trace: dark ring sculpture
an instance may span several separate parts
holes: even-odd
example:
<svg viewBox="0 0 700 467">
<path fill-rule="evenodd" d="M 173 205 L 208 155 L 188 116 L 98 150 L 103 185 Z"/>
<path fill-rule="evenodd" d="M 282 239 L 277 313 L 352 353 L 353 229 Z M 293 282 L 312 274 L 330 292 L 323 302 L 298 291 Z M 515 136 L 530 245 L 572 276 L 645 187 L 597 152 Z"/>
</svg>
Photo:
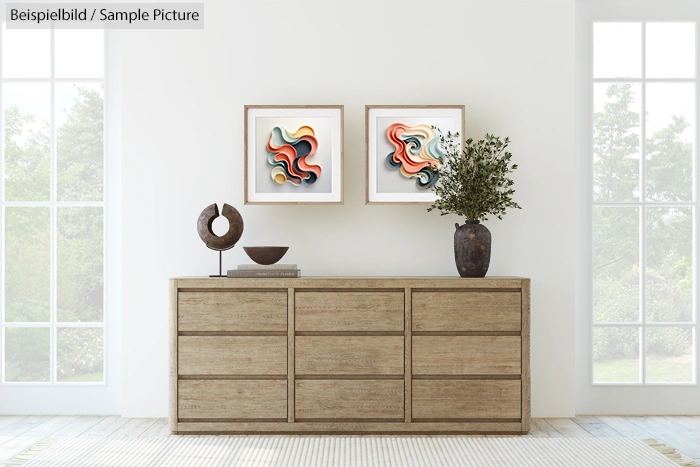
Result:
<svg viewBox="0 0 700 467">
<path fill-rule="evenodd" d="M 197 225 L 199 236 L 209 249 L 221 251 L 228 250 L 234 246 L 242 236 L 244 225 L 243 220 L 239 212 L 234 208 L 228 204 L 224 204 L 221 214 L 229 221 L 229 228 L 227 233 L 222 236 L 217 236 L 212 229 L 213 221 L 220 215 L 216 203 L 214 203 L 205 208 L 200 215 L 198 219 Z"/>
<path fill-rule="evenodd" d="M 205 208 L 198 218 L 197 227 L 200 238 L 208 248 L 219 251 L 219 274 L 209 276 L 212 277 L 224 277 L 222 267 L 222 251 L 228 250 L 234 247 L 242 235 L 244 227 L 243 219 L 238 211 L 231 206 L 225 203 L 221 213 L 229 221 L 229 228 L 226 234 L 219 236 L 214 233 L 212 228 L 214 220 L 220 215 L 216 203 L 214 203 Z"/>
</svg>

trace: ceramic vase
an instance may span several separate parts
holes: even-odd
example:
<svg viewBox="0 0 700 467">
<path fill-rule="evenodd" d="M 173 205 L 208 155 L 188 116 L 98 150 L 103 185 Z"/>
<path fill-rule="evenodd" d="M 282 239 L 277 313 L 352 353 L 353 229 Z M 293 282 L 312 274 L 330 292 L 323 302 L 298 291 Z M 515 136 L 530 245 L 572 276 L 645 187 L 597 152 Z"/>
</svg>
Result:
<svg viewBox="0 0 700 467">
<path fill-rule="evenodd" d="M 491 246 L 491 233 L 485 226 L 480 224 L 480 221 L 466 221 L 464 225 L 455 224 L 456 230 L 454 237 L 454 250 L 456 267 L 461 277 L 468 277 L 472 278 L 483 277 L 486 275 L 490 264 Z"/>
</svg>

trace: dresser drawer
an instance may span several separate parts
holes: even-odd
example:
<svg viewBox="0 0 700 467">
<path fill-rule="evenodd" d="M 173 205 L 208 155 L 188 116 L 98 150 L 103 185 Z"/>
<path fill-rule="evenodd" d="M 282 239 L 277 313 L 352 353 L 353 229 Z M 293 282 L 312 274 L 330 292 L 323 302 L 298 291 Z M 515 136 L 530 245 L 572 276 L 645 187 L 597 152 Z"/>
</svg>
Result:
<svg viewBox="0 0 700 467">
<path fill-rule="evenodd" d="M 180 331 L 279 331 L 283 332 L 287 330 L 287 292 L 231 292 L 227 291 L 217 292 L 208 292 L 179 292 L 178 297 L 178 327 Z"/>
<path fill-rule="evenodd" d="M 287 338 L 283 336 L 179 336 L 178 341 L 178 375 L 287 375 Z"/>
<path fill-rule="evenodd" d="M 297 380 L 295 384 L 295 420 L 300 421 L 307 419 L 393 419 L 403 421 L 404 413 L 404 381 L 397 380 Z"/>
<path fill-rule="evenodd" d="M 440 291 L 430 291 L 428 292 L 413 292 L 412 297 L 412 331 L 521 331 L 521 292 L 481 292 L 459 291 L 452 292 Z"/>
<path fill-rule="evenodd" d="M 296 292 L 295 297 L 295 327 L 297 331 L 404 331 L 404 292 Z"/>
<path fill-rule="evenodd" d="M 303 375 L 404 375 L 404 338 L 400 336 L 296 336 L 295 341 L 295 374 Z"/>
<path fill-rule="evenodd" d="M 179 420 L 194 419 L 274 419 L 287 422 L 287 381 L 277 380 L 179 380 L 178 385 L 178 416 Z"/>
<path fill-rule="evenodd" d="M 412 374 L 417 375 L 519 375 L 521 371 L 521 338 L 517 336 L 413 336 L 412 341 Z"/>
<path fill-rule="evenodd" d="M 499 419 L 519 419 L 521 415 L 521 380 L 414 380 L 412 384 L 412 419 L 485 419 L 490 418 Z"/>
</svg>

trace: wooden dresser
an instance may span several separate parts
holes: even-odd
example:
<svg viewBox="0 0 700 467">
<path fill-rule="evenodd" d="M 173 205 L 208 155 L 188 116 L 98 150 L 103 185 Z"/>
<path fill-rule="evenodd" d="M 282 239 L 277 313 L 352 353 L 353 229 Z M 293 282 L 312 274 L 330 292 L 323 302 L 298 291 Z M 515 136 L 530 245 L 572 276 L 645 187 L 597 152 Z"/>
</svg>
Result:
<svg viewBox="0 0 700 467">
<path fill-rule="evenodd" d="M 528 433 L 530 424 L 530 312 L 530 279 L 518 278 L 310 278 L 292 279 L 172 278 L 171 283 L 170 429 L 176 433 Z"/>
</svg>

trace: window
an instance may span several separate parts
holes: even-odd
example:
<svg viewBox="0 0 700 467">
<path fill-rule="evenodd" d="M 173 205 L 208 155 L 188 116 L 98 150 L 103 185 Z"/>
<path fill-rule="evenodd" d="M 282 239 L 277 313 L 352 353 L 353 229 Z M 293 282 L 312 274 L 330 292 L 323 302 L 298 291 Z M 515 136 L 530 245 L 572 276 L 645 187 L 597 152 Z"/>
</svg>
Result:
<svg viewBox="0 0 700 467">
<path fill-rule="evenodd" d="M 600 384 L 696 384 L 697 293 L 696 288 L 697 243 L 696 66 L 696 24 L 692 22 L 594 22 L 592 50 L 592 270 L 592 383 Z"/>
<path fill-rule="evenodd" d="M 2 46 L 0 64 L 0 107 L 2 111 L 2 134 L 0 178 L 0 229 L 2 233 L 0 278 L 2 294 L 0 302 L 0 346 L 1 384 L 103 384 L 105 380 L 105 162 L 104 113 L 105 43 L 103 30 L 31 30 L 7 29 L 3 23 L 0 35 Z"/>
</svg>

